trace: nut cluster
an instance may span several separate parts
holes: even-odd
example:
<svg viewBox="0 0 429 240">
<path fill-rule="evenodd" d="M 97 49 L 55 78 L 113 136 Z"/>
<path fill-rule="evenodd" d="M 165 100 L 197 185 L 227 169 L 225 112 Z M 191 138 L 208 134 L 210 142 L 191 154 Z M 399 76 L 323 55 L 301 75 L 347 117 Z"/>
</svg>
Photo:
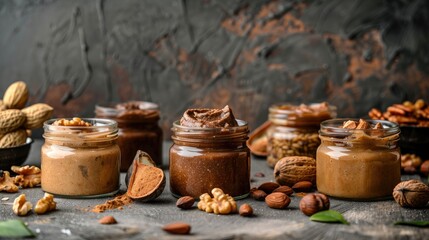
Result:
<svg viewBox="0 0 429 240">
<path fill-rule="evenodd" d="M 10 177 L 10 173 L 7 171 L 0 171 L 0 191 L 11 192 L 18 192 L 18 187 L 25 188 L 30 188 L 39 186 L 41 183 L 41 172 L 40 168 L 33 166 L 28 166 L 21 166 L 23 167 L 16 166 L 12 166 L 10 169 L 18 175 L 14 177 Z"/>
<path fill-rule="evenodd" d="M 21 81 L 18 81 L 9 86 L 5 92 L 2 100 L 0 100 L 0 148 L 7 148 L 21 145 L 26 142 L 27 136 L 31 135 L 31 129 L 40 128 L 43 124 L 43 122 L 50 118 L 54 109 L 47 104 L 37 103 L 28 107 L 24 108 L 29 97 L 28 89 L 25 83 Z"/>
<path fill-rule="evenodd" d="M 58 126 L 80 126 L 85 127 L 92 126 L 92 124 L 88 122 L 86 122 L 80 118 L 76 117 L 73 117 L 72 120 L 62 119 L 57 120 L 51 125 Z"/>
<path fill-rule="evenodd" d="M 12 207 L 13 212 L 18 216 L 24 216 L 28 214 L 32 210 L 33 206 L 30 202 L 26 200 L 26 195 L 24 194 L 20 194 L 14 201 Z M 50 193 L 45 193 L 44 197 L 39 200 L 38 201 L 34 209 L 35 213 L 40 215 L 56 209 L 56 203 L 54 200 L 53 195 L 49 194 Z"/>
<path fill-rule="evenodd" d="M 237 211 L 237 206 L 235 201 L 232 197 L 227 194 L 226 194 L 219 188 L 214 188 L 211 192 L 213 196 L 212 198 L 208 193 L 203 193 L 200 197 L 200 201 L 198 204 L 198 209 L 199 209 L 208 213 L 223 214 L 227 214 L 232 213 Z"/>
<path fill-rule="evenodd" d="M 401 125 L 412 125 L 424 127 L 429 127 L 429 105 L 419 98 L 415 103 L 408 101 L 403 102 L 402 104 L 394 104 L 388 107 L 384 113 L 380 110 L 375 108 L 371 109 L 368 114 L 372 119 L 388 120 L 389 121 L 395 122 Z"/>
</svg>

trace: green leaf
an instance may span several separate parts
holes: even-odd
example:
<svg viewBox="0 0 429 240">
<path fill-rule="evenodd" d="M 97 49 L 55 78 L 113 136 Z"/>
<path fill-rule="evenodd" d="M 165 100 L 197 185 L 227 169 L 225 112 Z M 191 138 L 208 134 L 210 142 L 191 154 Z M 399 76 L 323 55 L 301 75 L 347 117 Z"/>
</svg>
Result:
<svg viewBox="0 0 429 240">
<path fill-rule="evenodd" d="M 25 225 L 23 221 L 19 220 L 8 220 L 6 221 L 1 221 L 0 224 L 0 237 L 35 237 L 34 233 Z"/>
<path fill-rule="evenodd" d="M 334 210 L 325 210 L 312 215 L 310 218 L 310 220 L 319 222 L 332 223 L 336 223 L 349 224 L 340 213 Z"/>
<path fill-rule="evenodd" d="M 397 221 L 399 222 L 395 222 L 394 225 L 405 225 L 419 227 L 429 227 L 429 221 Z"/>
</svg>

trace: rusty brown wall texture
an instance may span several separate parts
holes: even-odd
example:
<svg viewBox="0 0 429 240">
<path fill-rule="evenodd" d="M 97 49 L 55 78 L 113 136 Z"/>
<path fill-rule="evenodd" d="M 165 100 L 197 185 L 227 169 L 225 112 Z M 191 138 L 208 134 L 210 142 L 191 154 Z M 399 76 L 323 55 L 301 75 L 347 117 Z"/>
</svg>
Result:
<svg viewBox="0 0 429 240">
<path fill-rule="evenodd" d="M 262 0 L 31 0 L 0 0 L 0 95 L 12 81 L 23 80 L 30 86 L 32 103 L 42 101 L 55 107 L 55 117 L 92 116 L 96 102 L 143 100 L 159 103 L 162 113 L 161 124 L 168 139 L 171 123 L 189 107 L 222 107 L 229 103 L 237 117 L 248 121 L 252 130 L 267 119 L 267 107 L 278 102 L 304 103 L 326 101 L 337 106 L 339 116 L 348 117 L 366 116 L 368 110 L 373 107 L 385 109 L 388 105 L 405 100 L 429 99 L 429 6 L 426 0 L 407 1 L 359 0 L 300 1 Z"/>
</svg>

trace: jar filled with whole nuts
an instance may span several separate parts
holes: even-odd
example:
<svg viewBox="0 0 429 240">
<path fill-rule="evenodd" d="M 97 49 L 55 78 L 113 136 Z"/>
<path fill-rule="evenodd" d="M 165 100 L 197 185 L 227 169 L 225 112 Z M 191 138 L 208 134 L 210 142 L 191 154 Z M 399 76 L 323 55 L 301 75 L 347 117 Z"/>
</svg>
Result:
<svg viewBox="0 0 429 240">
<path fill-rule="evenodd" d="M 44 191 L 60 197 L 79 198 L 100 197 L 113 195 L 119 190 L 120 174 L 120 161 L 121 159 L 120 150 L 117 144 L 118 133 L 117 124 L 114 120 L 93 118 L 81 119 L 76 117 L 72 119 L 53 119 L 49 120 L 44 123 L 44 134 L 45 142 L 41 149 L 41 186 Z"/>
<path fill-rule="evenodd" d="M 400 182 L 401 176 L 400 168 L 401 164 L 399 147 L 398 142 L 400 138 L 400 132 L 398 124 L 392 122 L 381 120 L 333 119 L 322 122 L 320 132 L 321 143 L 317 151 L 316 164 L 316 179 L 318 191 L 327 195 L 340 198 L 360 200 L 370 200 L 387 198 L 391 198 L 394 187 Z"/>
<path fill-rule="evenodd" d="M 268 166 L 274 167 L 277 162 L 282 158 L 288 156 L 307 156 L 315 158 L 317 149 L 320 143 L 318 132 L 320 123 L 326 120 L 336 117 L 336 107 L 324 102 L 322 103 L 315 103 L 308 105 L 302 104 L 298 106 L 286 104 L 280 105 L 274 105 L 269 108 L 269 120 L 271 124 L 267 131 L 267 136 L 268 140 L 267 149 L 268 154 L 267 159 Z"/>
<path fill-rule="evenodd" d="M 141 150 L 147 152 L 156 164 L 158 166 L 162 165 L 162 129 L 159 127 L 158 122 L 160 118 L 160 112 L 157 104 L 149 102 L 139 101 L 131 101 L 122 103 L 114 104 L 97 105 L 95 112 L 97 117 L 115 120 L 118 124 L 118 144 L 121 150 L 121 171 L 124 172 L 128 170 L 136 154 L 137 150 Z"/>
</svg>

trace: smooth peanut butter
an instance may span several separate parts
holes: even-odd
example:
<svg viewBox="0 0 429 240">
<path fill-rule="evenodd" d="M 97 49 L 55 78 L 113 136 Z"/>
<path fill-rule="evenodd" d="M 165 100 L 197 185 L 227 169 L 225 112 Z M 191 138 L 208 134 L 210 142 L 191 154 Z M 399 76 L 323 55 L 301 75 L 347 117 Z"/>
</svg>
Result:
<svg viewBox="0 0 429 240">
<path fill-rule="evenodd" d="M 321 125 L 320 137 L 322 142 L 317 151 L 316 162 L 317 160 L 317 183 L 318 191 L 334 197 L 362 200 L 368 200 L 386 197 L 390 197 L 393 189 L 400 180 L 400 152 L 397 143 L 399 139 L 399 129 L 396 124 L 385 121 L 370 121 L 366 124 L 361 121 L 354 123 L 344 121 L 344 125 L 341 125 L 343 121 L 335 119 L 323 122 Z"/>
<path fill-rule="evenodd" d="M 197 198 L 202 194 L 210 191 L 214 188 L 221 188 L 226 193 L 234 197 L 241 198 L 247 196 L 250 189 L 250 152 L 246 144 L 248 130 L 247 123 L 243 121 L 235 119 L 230 108 L 227 106 L 222 109 L 193 109 L 187 110 L 181 120 L 174 123 L 172 128 L 173 132 L 172 138 L 174 143 L 170 150 L 170 186 L 172 194 L 177 197 L 188 195 Z"/>
<path fill-rule="evenodd" d="M 45 124 L 45 143 L 42 147 L 41 162 L 42 175 L 41 180 L 42 189 L 47 192 L 60 196 L 77 197 L 85 197 L 96 196 L 115 193 L 119 188 L 120 149 L 116 144 L 117 132 L 115 122 L 110 120 L 95 120 L 95 126 L 57 126 L 54 124 Z M 114 124 L 113 126 L 101 125 L 100 121 L 105 123 Z"/>
</svg>

